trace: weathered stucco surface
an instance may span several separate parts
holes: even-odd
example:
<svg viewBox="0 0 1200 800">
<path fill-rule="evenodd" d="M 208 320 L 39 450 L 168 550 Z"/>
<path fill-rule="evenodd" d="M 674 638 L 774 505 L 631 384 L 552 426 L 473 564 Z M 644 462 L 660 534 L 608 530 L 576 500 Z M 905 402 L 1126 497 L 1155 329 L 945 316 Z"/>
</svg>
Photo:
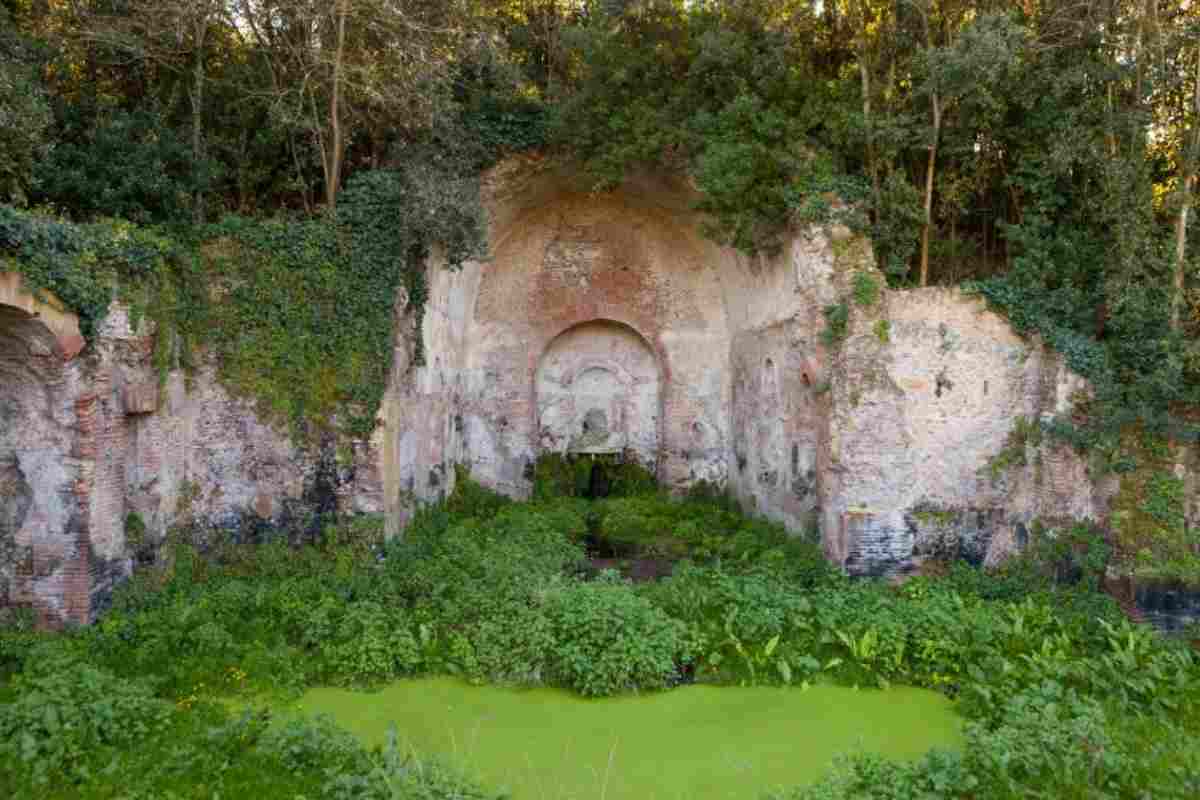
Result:
<svg viewBox="0 0 1200 800">
<path fill-rule="evenodd" d="M 849 336 L 837 354 L 831 382 L 830 459 L 830 494 L 823 514 L 828 550 L 852 571 L 885 572 L 912 566 L 924 556 L 949 553 L 980 562 L 996 558 L 1022 541 L 1032 519 L 1099 519 L 1105 515 L 1104 487 L 1096 487 L 1076 453 L 1048 442 L 1026 459 L 1029 468 L 990 469 L 990 462 L 1009 446 L 1017 421 L 1047 419 L 1070 408 L 1070 395 L 1083 384 L 1061 366 L 1060 360 L 1036 343 L 1023 340 L 979 300 L 947 288 L 884 293 L 877 305 L 854 314 Z"/>
<path fill-rule="evenodd" d="M 798 232 L 771 256 L 748 257 L 703 237 L 692 190 L 683 182 L 645 177 L 609 194 L 594 195 L 569 172 L 515 159 L 489 175 L 490 257 L 451 270 L 435 255 L 427 265 L 429 300 L 418 310 L 403 292 L 394 301 L 396 327 L 391 376 L 370 440 L 301 447 L 258 417 L 251 401 L 231 396 L 217 380 L 215 365 L 160 377 L 151 365 L 155 331 L 133 326 L 125 307 L 115 303 L 86 349 L 76 320 L 52 300 L 27 293 L 16 275 L 0 275 L 0 604 L 33 605 L 47 621 L 89 620 L 111 589 L 178 524 L 243 537 L 267 529 L 309 530 L 322 512 L 384 513 L 390 533 L 399 533 L 415 508 L 452 490 L 458 466 L 501 493 L 525 497 L 539 453 L 621 453 L 644 464 L 673 492 L 704 482 L 730 492 L 744 507 L 821 541 L 829 557 L 853 573 L 887 575 L 910 571 L 931 555 L 950 553 L 992 563 L 1022 544 L 1033 521 L 1105 520 L 1116 485 L 1094 476 L 1073 450 L 1022 434 L 1026 422 L 1066 413 L 1087 385 L 1037 342 L 1022 339 L 977 299 L 949 289 L 885 291 L 866 243 L 839 226 Z M 1185 481 L 1189 526 L 1200 525 L 1200 448 L 1181 449 L 1176 471 Z M 828 311 L 846 310 L 845 337 L 829 336 Z"/>
<path fill-rule="evenodd" d="M 696 480 L 725 481 L 730 387 L 726 368 L 729 334 L 719 273 L 724 253 L 699 233 L 685 186 L 649 180 L 612 195 L 594 196 L 567 174 L 519 171 L 493 175 L 488 196 L 491 213 L 491 258 L 451 271 L 430 263 L 431 295 L 420 327 L 425 363 L 397 372 L 385 403 L 385 456 L 391 514 L 401 520 L 413 503 L 434 498 L 452 486 L 454 464 L 464 465 L 481 481 L 515 497 L 528 494 L 533 463 L 540 451 L 601 451 L 624 439 L 628 456 L 644 462 L 667 485 L 680 490 Z M 612 436 L 583 436 L 589 412 L 601 412 Z M 398 342 L 399 363 L 411 363 L 412 349 Z"/>
<path fill-rule="evenodd" d="M 32 603 L 35 595 L 46 597 L 56 615 L 86 616 L 89 570 L 87 502 L 78 490 L 85 481 L 87 467 L 78 447 L 79 410 L 74 400 L 79 377 L 79 367 L 68 362 L 57 334 L 26 309 L 37 313 L 33 305 L 0 305 L 0 604 Z"/>
<path fill-rule="evenodd" d="M 644 461 L 672 491 L 704 480 L 733 493 L 745 507 L 822 540 L 830 557 L 854 573 L 891 574 L 917 568 L 925 557 L 949 552 L 978 561 L 996 561 L 1023 543 L 1032 520 L 1105 519 L 1113 484 L 1093 477 L 1076 453 L 1052 442 L 1018 443 L 1020 421 L 1047 419 L 1066 411 L 1085 384 L 1039 343 L 1022 339 L 977 299 L 946 289 L 879 291 L 874 301 L 862 306 L 854 291 L 864 275 L 883 286 L 866 243 L 840 227 L 796 233 L 774 256 L 747 257 L 703 239 L 687 185 L 643 178 L 605 196 L 589 193 L 568 173 L 512 162 L 497 171 L 490 182 L 491 258 L 451 273 L 431 264 L 433 293 L 422 326 L 426 363 L 398 372 L 388 394 L 384 448 L 390 453 L 385 492 L 393 518 L 402 521 L 415 502 L 434 499 L 451 487 L 455 463 L 484 483 L 517 497 L 530 491 L 531 465 L 540 452 L 587 452 L 587 443 L 605 450 L 626 436 L 626 456 Z M 599 408 L 622 429 L 602 444 L 580 441 L 587 410 Z M 850 313 L 844 341 L 826 340 L 826 309 L 843 303 Z M 1001 469 L 991 465 L 1006 449 L 1010 456 Z M 656 373 L 658 400 L 648 396 Z"/>
<path fill-rule="evenodd" d="M 339 504 L 348 509 L 383 511 L 377 470 L 357 466 L 379 461 L 368 443 L 360 443 L 350 464 L 338 465 L 330 451 L 300 451 L 285 434 L 259 420 L 251 403 L 230 396 L 218 383 L 211 365 L 188 377 L 176 371 L 161 382 L 152 364 L 154 333 L 147 325 L 135 329 L 125 306 L 115 302 L 85 349 L 76 320 L 49 297 L 39 300 L 25 290 L 17 274 L 0 274 L 0 603 L 33 607 L 48 624 L 89 621 L 118 582 L 129 575 L 136 560 L 151 558 L 169 528 L 183 523 L 240 536 L 254 533 L 254 528 L 300 522 Z M 142 525 L 126 525 L 133 514 Z"/>
</svg>

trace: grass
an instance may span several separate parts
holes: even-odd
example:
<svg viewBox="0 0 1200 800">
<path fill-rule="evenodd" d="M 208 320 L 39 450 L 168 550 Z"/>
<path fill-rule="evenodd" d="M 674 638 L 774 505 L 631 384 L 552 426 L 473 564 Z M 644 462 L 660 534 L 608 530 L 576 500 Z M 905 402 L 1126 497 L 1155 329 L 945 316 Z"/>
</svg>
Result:
<svg viewBox="0 0 1200 800">
<path fill-rule="evenodd" d="M 560 690 L 473 686 L 450 677 L 400 681 L 374 693 L 322 687 L 308 691 L 299 702 L 303 713 L 326 714 L 368 744 L 382 744 L 394 722 L 406 746 L 418 752 L 442 757 L 476 775 L 486 786 L 510 791 L 515 800 L 709 800 L 759 797 L 765 788 L 813 782 L 826 772 L 836 754 L 865 750 L 896 758 L 917 758 L 933 747 L 952 748 L 961 744 L 961 721 L 949 699 L 930 691 L 904 687 L 884 691 L 822 686 L 800 689 L 687 686 L 668 692 L 591 700 Z"/>
</svg>

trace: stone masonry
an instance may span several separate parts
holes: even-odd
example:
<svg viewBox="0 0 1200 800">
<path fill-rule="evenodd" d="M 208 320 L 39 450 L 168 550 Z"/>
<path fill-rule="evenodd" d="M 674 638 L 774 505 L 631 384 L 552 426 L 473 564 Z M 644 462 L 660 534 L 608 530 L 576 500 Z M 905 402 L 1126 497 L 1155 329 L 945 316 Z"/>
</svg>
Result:
<svg viewBox="0 0 1200 800">
<path fill-rule="evenodd" d="M 338 453 L 301 450 L 221 386 L 210 363 L 191 376 L 157 374 L 151 366 L 155 332 L 116 303 L 86 348 L 75 319 L 49 298 L 35 298 L 14 274 L 0 274 L 0 604 L 31 605 L 50 623 L 90 620 L 119 580 L 176 524 L 190 522 L 225 529 L 293 524 L 310 508 L 385 514 L 389 532 L 398 534 L 416 506 L 451 491 L 458 465 L 486 485 L 518 498 L 530 494 L 533 463 L 541 453 L 619 453 L 648 467 L 676 493 L 702 481 L 732 493 L 747 510 L 779 521 L 798 534 L 819 538 L 830 558 L 855 574 L 893 575 L 917 568 L 924 558 L 948 553 L 992 563 L 1021 545 L 1033 520 L 1104 519 L 1115 486 L 1092 477 L 1076 453 L 1047 441 L 1036 446 L 1016 441 L 1020 420 L 1046 419 L 1068 410 L 1087 386 L 1040 343 L 1022 338 L 978 300 L 948 289 L 887 291 L 864 242 L 838 226 L 794 232 L 775 254 L 748 257 L 704 238 L 687 182 L 643 176 L 608 194 L 595 194 L 569 170 L 529 157 L 502 163 L 484 182 L 490 225 L 490 258 L 448 270 L 435 255 L 427 265 L 430 293 L 421 316 L 403 293 L 395 299 L 396 334 L 391 376 L 373 436 Z M 1190 490 L 1200 484 L 1200 452 L 1181 451 L 1178 468 Z M 1002 470 L 990 468 L 996 455 L 1017 445 L 1031 450 Z M 829 336 L 827 311 L 846 310 L 845 337 Z M 127 541 L 127 522 L 134 513 L 144 526 L 144 541 Z M 1199 492 L 1189 491 L 1189 525 L 1200 524 Z M 880 288 L 873 298 L 856 290 L 867 283 Z"/>
</svg>

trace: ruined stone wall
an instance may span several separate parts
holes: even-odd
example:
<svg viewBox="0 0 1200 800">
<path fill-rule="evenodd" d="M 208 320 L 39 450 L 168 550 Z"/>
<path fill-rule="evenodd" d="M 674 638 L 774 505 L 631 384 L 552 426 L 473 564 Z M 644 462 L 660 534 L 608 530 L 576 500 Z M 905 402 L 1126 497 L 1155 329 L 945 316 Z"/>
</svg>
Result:
<svg viewBox="0 0 1200 800">
<path fill-rule="evenodd" d="M 997 559 L 1021 545 L 1033 520 L 1103 519 L 1112 488 L 1107 481 L 1093 481 L 1085 462 L 1070 448 L 1034 435 L 1022 440 L 1020 424 L 1049 419 L 1072 408 L 1072 396 L 1086 385 L 1038 342 L 1019 338 L 1003 319 L 987 310 L 982 301 L 949 288 L 886 292 L 872 309 L 855 309 L 848 338 L 839 349 L 831 373 L 830 470 L 839 483 L 824 514 L 825 533 L 830 549 L 853 572 L 884 574 L 916 566 L 924 556 L 957 555 L 979 563 Z"/>
<path fill-rule="evenodd" d="M 462 400 L 466 386 L 466 328 L 480 279 L 480 264 L 471 262 L 454 271 L 435 256 L 426 268 L 429 295 L 422 313 L 409 305 L 407 296 L 400 297 L 396 306 L 397 326 L 392 369 L 380 412 L 380 424 L 373 438 L 372 451 L 378 453 L 381 466 L 381 489 L 389 534 L 398 534 L 419 502 L 434 501 L 453 488 L 454 465 L 464 457 L 462 443 L 468 422 L 463 412 Z M 489 473 L 500 490 L 515 491 L 502 483 L 500 474 L 494 470 Z"/>
<path fill-rule="evenodd" d="M 819 525 L 819 476 L 825 472 L 826 452 L 823 444 L 827 436 L 826 355 L 820 332 L 823 327 L 822 309 L 837 299 L 830 239 L 821 232 L 794 237 L 775 257 L 751 257 L 725 252 L 720 275 L 732 336 L 728 365 L 732 390 L 730 409 L 729 489 L 745 508 L 784 523 L 796 531 L 815 533 Z"/>
<path fill-rule="evenodd" d="M 775 254 L 749 257 L 703 239 L 691 189 L 682 184 L 644 178 L 603 196 L 587 192 L 569 171 L 510 161 L 489 178 L 490 258 L 453 272 L 430 264 L 431 295 L 421 326 L 425 362 L 418 366 L 402 335 L 381 438 L 389 516 L 396 531 L 416 502 L 434 499 L 451 487 L 456 463 L 482 482 L 514 497 L 528 495 L 533 462 L 539 453 L 624 451 L 651 464 L 664 485 L 677 492 L 701 480 L 729 490 L 747 509 L 820 537 L 829 556 L 855 573 L 886 574 L 913 569 L 927 556 L 948 552 L 981 562 L 998 559 L 1022 544 L 1032 520 L 1104 519 L 1113 486 L 1093 478 L 1077 454 L 1052 442 L 1018 442 L 1021 421 L 1048 419 L 1067 410 L 1086 385 L 1038 343 L 1024 340 L 978 300 L 950 290 L 887 291 L 866 242 L 838 226 L 795 233 Z M 828 338 L 826 309 L 841 305 L 850 313 L 845 339 Z M 864 274 L 873 280 L 878 294 L 865 303 L 855 289 Z"/>
<path fill-rule="evenodd" d="M 686 187 L 651 182 L 597 198 L 571 176 L 534 169 L 526 173 L 494 175 L 489 185 L 490 258 L 450 272 L 434 264 L 430 272 L 432 290 L 421 329 L 426 363 L 410 368 L 389 390 L 384 413 L 390 433 L 397 507 L 433 498 L 450 486 L 453 463 L 468 467 L 475 478 L 515 497 L 529 494 L 533 463 L 540 451 L 604 452 L 618 447 L 647 464 L 666 485 L 681 489 L 702 478 L 723 485 L 727 467 L 729 387 L 727 368 L 729 335 L 718 275 L 719 250 L 702 237 L 689 210 Z M 604 427 L 584 431 L 586 418 Z"/>
<path fill-rule="evenodd" d="M 867 243 L 839 226 L 796 232 L 773 254 L 747 257 L 704 238 L 693 191 L 683 182 L 643 177 L 610 194 L 594 194 L 569 171 L 528 159 L 504 163 L 485 182 L 490 225 L 489 257 L 450 270 L 436 254 L 427 265 L 428 300 L 419 308 L 403 293 L 394 300 L 396 330 L 390 377 L 375 431 L 368 440 L 301 447 L 219 383 L 215 364 L 162 378 L 152 366 L 155 332 L 116 303 L 85 350 L 74 317 L 24 291 L 17 276 L 0 274 L 0 602 L 33 605 L 50 621 L 88 620 L 137 560 L 150 558 L 169 527 L 185 524 L 240 533 L 278 526 L 294 530 L 319 511 L 385 513 L 389 533 L 398 534 L 421 502 L 436 500 L 453 488 L 457 466 L 506 495 L 526 497 L 539 453 L 622 453 L 646 464 L 676 493 L 702 481 L 731 492 L 745 508 L 820 539 L 829 557 L 852 573 L 886 575 L 910 571 L 934 553 L 994 562 L 1021 545 L 1034 518 L 1050 524 L 1084 518 L 1104 521 L 1116 487 L 1065 446 L 1029 435 L 1029 422 L 1066 413 L 1088 386 L 1037 342 L 1023 339 L 978 299 L 947 289 L 885 291 Z M 1189 526 L 1200 525 L 1200 448 L 1181 449 L 1176 470 L 1185 481 Z M 829 329 L 829 308 L 849 314 L 844 337 Z M 864 275 L 881 291 L 860 292 Z"/>
<path fill-rule="evenodd" d="M 249 401 L 231 397 L 218 382 L 211 364 L 188 376 L 175 371 L 162 382 L 153 366 L 154 331 L 146 322 L 133 326 L 127 307 L 115 302 L 86 349 L 75 319 L 49 297 L 39 300 L 26 290 L 17 274 L 0 274 L 0 606 L 32 606 L 46 623 L 87 622 L 107 601 L 114 586 L 130 574 L 135 558 L 151 558 L 170 526 L 195 523 L 205 528 L 244 531 L 249 527 L 290 523 L 318 509 L 311 495 L 330 454 L 298 449 L 285 433 L 262 421 Z M 359 462 L 379 463 L 370 443 L 357 443 L 351 464 L 329 466 L 331 501 L 340 489 L 342 509 L 382 511 L 379 469 L 355 469 Z M 142 521 L 141 541 L 127 540 L 127 521 L 133 513 Z"/>
</svg>

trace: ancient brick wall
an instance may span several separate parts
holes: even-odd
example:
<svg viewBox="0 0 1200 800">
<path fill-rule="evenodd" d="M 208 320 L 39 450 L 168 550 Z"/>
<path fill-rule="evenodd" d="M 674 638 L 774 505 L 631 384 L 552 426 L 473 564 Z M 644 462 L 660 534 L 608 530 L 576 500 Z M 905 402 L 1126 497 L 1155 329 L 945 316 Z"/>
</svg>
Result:
<svg viewBox="0 0 1200 800">
<path fill-rule="evenodd" d="M 91 418 L 88 400 L 80 400 L 81 366 L 78 360 L 78 327 L 52 305 L 35 299 L 8 275 L 0 278 L 0 365 L 0 605 L 32 606 L 46 623 L 56 624 L 66 620 L 87 621 L 91 580 L 88 543 L 91 476 L 89 457 L 94 448 L 89 437 Z"/>
<path fill-rule="evenodd" d="M 541 449 L 571 449 L 590 410 L 621 418 L 622 435 L 634 438 L 628 452 L 647 463 L 667 486 L 682 488 L 701 478 L 724 484 L 728 443 L 729 386 L 726 365 L 729 336 L 718 269 L 720 250 L 702 237 L 689 210 L 686 187 L 652 183 L 598 198 L 567 174 L 534 174 L 532 178 L 499 177 L 490 184 L 491 258 L 453 272 L 433 267 L 430 273 L 431 294 L 421 328 L 425 364 L 413 366 L 390 388 L 384 414 L 393 430 L 390 457 L 398 509 L 448 490 L 456 463 L 468 467 L 475 478 L 515 496 L 528 494 L 533 462 Z M 562 395 L 577 391 L 600 402 L 562 404 Z M 554 343 L 575 342 L 556 353 Z"/>
<path fill-rule="evenodd" d="M 231 397 L 218 383 L 211 365 L 190 376 L 173 373 L 162 386 L 152 363 L 154 330 L 131 325 L 126 307 L 114 302 L 92 342 L 84 349 L 76 321 L 49 298 L 42 302 L 24 290 L 18 276 L 3 274 L 0 283 L 0 606 L 32 606 L 47 625 L 89 621 L 103 607 L 116 584 L 131 574 L 135 555 L 152 554 L 171 525 L 193 523 L 235 531 L 258 525 L 292 523 L 302 517 L 325 453 L 300 450 L 285 433 L 259 419 L 251 402 Z M 344 508 L 368 510 L 379 493 L 377 470 L 365 470 L 361 486 L 351 470 L 332 478 L 345 496 Z M 144 542 L 126 541 L 126 523 L 131 513 L 141 517 Z M 368 443 L 361 443 L 359 458 L 372 463 L 379 461 Z"/>
<path fill-rule="evenodd" d="M 161 378 L 151 365 L 155 331 L 133 325 L 125 308 L 115 303 L 86 350 L 72 315 L 23 291 L 18 277 L 0 274 L 0 603 L 34 605 L 48 622 L 90 619 L 138 558 L 149 558 L 169 527 L 186 523 L 238 535 L 279 526 L 295 531 L 319 511 L 384 512 L 390 533 L 399 533 L 417 506 L 451 491 L 458 468 L 511 497 L 527 496 L 539 452 L 621 452 L 650 466 L 662 484 L 677 493 L 702 480 L 732 493 L 745 508 L 820 538 L 829 557 L 853 573 L 890 574 L 915 569 L 928 556 L 947 553 L 992 563 L 1021 544 L 1032 522 L 1106 517 L 1114 480 L 1093 475 L 1076 452 L 1049 441 L 1021 441 L 1019 424 L 1068 412 L 1087 385 L 1037 342 L 1023 339 L 978 300 L 947 289 L 884 291 L 867 243 L 838 226 L 796 232 L 773 254 L 750 257 L 705 239 L 687 183 L 646 177 L 599 196 L 569 170 L 526 159 L 503 163 L 484 183 L 490 222 L 488 258 L 448 269 L 436 254 L 427 264 L 428 300 L 421 309 L 395 297 L 396 329 L 391 371 L 376 430 L 366 441 L 303 447 L 220 385 L 215 364 Z M 1200 447 L 1181 448 L 1176 469 L 1186 483 L 1188 525 L 1200 525 Z M 828 310 L 842 308 L 848 314 L 844 336 L 831 334 Z M 142 541 L 126 540 L 129 515 L 143 523 Z M 864 276 L 880 290 L 862 293 Z"/>
</svg>

